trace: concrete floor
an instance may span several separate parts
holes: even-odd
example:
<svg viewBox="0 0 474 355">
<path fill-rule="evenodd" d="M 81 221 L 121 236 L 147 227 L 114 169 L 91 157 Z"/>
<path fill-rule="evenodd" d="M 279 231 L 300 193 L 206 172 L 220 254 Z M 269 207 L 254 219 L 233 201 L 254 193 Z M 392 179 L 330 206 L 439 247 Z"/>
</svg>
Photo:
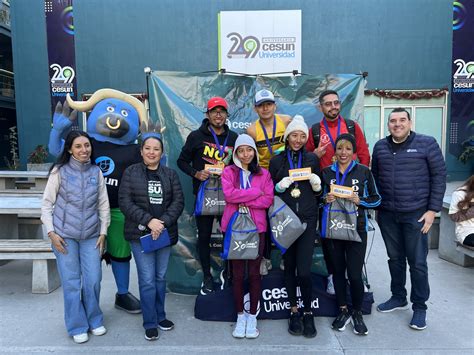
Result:
<svg viewBox="0 0 474 355">
<path fill-rule="evenodd" d="M 63 305 L 61 288 L 47 295 L 31 294 L 31 261 L 13 261 L 0 267 L 0 353 L 111 353 L 146 353 L 159 352 L 163 354 L 182 352 L 193 353 L 281 353 L 367 354 L 474 354 L 474 268 L 463 268 L 438 258 L 438 250 L 431 250 L 428 257 L 431 295 L 428 305 L 428 328 L 424 331 L 415 331 L 407 327 L 412 315 L 411 310 L 383 314 L 376 311 L 374 306 L 372 314 L 364 317 L 370 332 L 366 337 L 355 336 L 350 325 L 341 333 L 330 329 L 331 318 L 316 318 L 318 334 L 314 339 L 291 336 L 286 330 L 286 320 L 271 320 L 259 321 L 260 338 L 253 340 L 231 338 L 232 324 L 223 322 L 204 322 L 193 318 L 194 296 L 171 294 L 167 296 L 167 316 L 177 324 L 173 331 L 161 332 L 159 341 L 149 342 L 143 338 L 142 320 L 141 315 L 130 315 L 113 308 L 115 288 L 111 270 L 104 267 L 101 298 L 101 304 L 108 333 L 101 337 L 91 337 L 88 343 L 76 345 L 66 333 L 63 320 Z M 373 238 L 373 244 L 367 263 L 369 280 L 376 304 L 384 301 L 390 296 L 389 285 L 390 281 L 384 245 L 377 227 L 375 235 L 369 234 L 369 249 Z M 131 291 L 138 296 L 135 266 L 132 270 Z"/>
</svg>

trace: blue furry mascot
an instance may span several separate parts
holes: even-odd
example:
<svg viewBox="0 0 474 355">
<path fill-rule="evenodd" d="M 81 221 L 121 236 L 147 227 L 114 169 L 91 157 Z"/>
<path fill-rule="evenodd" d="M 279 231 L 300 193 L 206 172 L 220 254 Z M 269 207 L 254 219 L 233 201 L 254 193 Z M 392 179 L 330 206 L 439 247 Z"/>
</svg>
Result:
<svg viewBox="0 0 474 355">
<path fill-rule="evenodd" d="M 124 217 L 118 206 L 118 190 L 123 172 L 130 165 L 141 161 L 140 149 L 137 140 L 140 130 L 140 126 L 146 127 L 148 122 L 146 109 L 139 100 L 125 93 L 111 89 L 102 89 L 97 91 L 86 101 L 73 101 L 68 94 L 64 106 L 58 103 L 53 118 L 53 127 L 50 133 L 49 148 L 50 153 L 57 156 L 61 153 L 64 143 L 63 137 L 70 129 L 77 116 L 77 111 L 85 112 L 91 111 L 87 121 L 87 131 L 92 139 L 92 159 L 101 169 L 106 182 L 111 211 L 111 222 L 107 235 L 107 251 L 104 258 L 112 263 L 112 268 L 117 287 L 115 307 L 130 313 L 141 313 L 140 301 L 128 291 L 131 253 L 130 245 L 124 238 Z M 75 110 L 71 113 L 69 107 Z"/>
</svg>

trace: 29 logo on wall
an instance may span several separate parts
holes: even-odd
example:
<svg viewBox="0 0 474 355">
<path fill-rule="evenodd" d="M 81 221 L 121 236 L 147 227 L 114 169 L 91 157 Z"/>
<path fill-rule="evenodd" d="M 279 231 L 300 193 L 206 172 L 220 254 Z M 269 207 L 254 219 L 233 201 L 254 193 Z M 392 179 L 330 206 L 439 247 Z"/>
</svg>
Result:
<svg viewBox="0 0 474 355">
<path fill-rule="evenodd" d="M 474 92 L 474 61 L 465 62 L 463 59 L 458 59 L 453 60 L 453 64 L 458 67 L 457 68 L 453 75 L 453 92 Z"/>
<path fill-rule="evenodd" d="M 256 37 L 252 36 L 247 36 L 243 39 L 242 35 L 236 32 L 232 32 L 227 35 L 227 38 L 233 43 L 227 55 L 228 58 L 239 57 L 249 58 L 254 58 L 257 54 L 260 48 L 260 41 Z"/>
<path fill-rule="evenodd" d="M 227 54 L 227 58 L 255 58 L 258 53 L 259 58 L 271 58 L 294 57 L 296 53 L 296 37 L 264 37 L 260 40 L 254 36 L 250 36 L 242 37 L 241 33 L 234 32 L 230 32 L 227 36 L 232 43 L 231 47 Z"/>
<path fill-rule="evenodd" d="M 73 81 L 75 77 L 75 73 L 74 69 L 70 66 L 65 66 L 63 67 L 57 63 L 53 63 L 50 68 L 53 72 L 51 76 L 51 86 L 52 96 L 65 96 L 68 92 L 72 97 L 74 92 Z"/>
</svg>

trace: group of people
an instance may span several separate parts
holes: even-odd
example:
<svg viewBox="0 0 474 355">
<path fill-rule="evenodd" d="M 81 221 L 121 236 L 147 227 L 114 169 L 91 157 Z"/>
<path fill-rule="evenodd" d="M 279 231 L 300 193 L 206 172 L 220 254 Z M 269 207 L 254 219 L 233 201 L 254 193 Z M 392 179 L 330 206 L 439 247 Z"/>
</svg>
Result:
<svg viewBox="0 0 474 355">
<path fill-rule="evenodd" d="M 232 333 L 235 338 L 256 338 L 259 334 L 256 316 L 261 290 L 262 267 L 270 257 L 271 243 L 267 210 L 278 195 L 307 228 L 283 254 L 284 279 L 290 305 L 288 332 L 313 338 L 317 333 L 311 308 L 311 266 L 315 241 L 319 236 L 320 207 L 342 198 L 335 195 L 330 185 L 343 185 L 353 190 L 346 198 L 357 210 L 356 229 L 361 241 L 352 241 L 321 238 L 327 268 L 334 286 L 339 312 L 331 327 L 342 332 L 351 321 L 355 334 L 368 335 L 361 311 L 364 289 L 362 272 L 367 242 L 367 210 L 377 208 L 379 224 L 388 253 L 392 298 L 376 307 L 379 312 L 407 309 L 406 264 L 410 265 L 412 316 L 410 327 L 421 330 L 426 328 L 426 302 L 429 296 L 427 261 L 428 248 L 426 234 L 432 225 L 436 212 L 440 211 L 446 183 L 446 169 L 441 151 L 434 138 L 412 132 L 410 113 L 401 108 L 393 110 L 388 119 L 389 135 L 375 144 L 370 170 L 370 156 L 363 132 L 358 123 L 340 116 L 341 102 L 337 92 L 328 90 L 321 93 L 317 106 L 323 114 L 323 120 L 309 129 L 302 116 L 277 115 L 274 94 L 267 90 L 261 90 L 255 94 L 254 108 L 259 118 L 242 134 L 231 131 L 227 125 L 228 105 L 225 99 L 216 96 L 209 100 L 202 125 L 188 135 L 177 162 L 178 167 L 192 178 L 194 195 L 198 193 L 200 185 L 212 176 L 209 166 L 218 167 L 225 203 L 223 215 L 195 217 L 198 234 L 198 252 L 203 274 L 201 294 L 205 295 L 215 291 L 210 263 L 210 239 L 214 218 L 218 218 L 224 234 L 235 212 L 245 206 L 256 226 L 259 236 L 258 258 L 251 260 L 230 260 L 230 268 L 237 321 Z M 95 335 L 102 335 L 106 332 L 99 303 L 101 273 L 100 262 L 110 217 L 106 188 L 100 170 L 91 163 L 92 145 L 87 133 L 73 130 L 66 139 L 62 154 L 52 168 L 43 199 L 42 217 L 56 255 L 64 293 L 66 329 L 77 343 L 88 341 L 88 331 Z M 158 329 L 171 330 L 174 326 L 165 313 L 166 272 L 171 248 L 178 240 L 177 220 L 184 208 L 184 198 L 177 172 L 160 163 L 164 148 L 160 134 L 143 134 L 140 147 L 141 161 L 126 168 L 121 179 L 118 195 L 118 204 L 125 218 L 124 237 L 129 243 L 137 266 L 141 307 L 146 340 L 156 340 L 159 336 Z M 140 237 L 149 233 L 156 241 L 165 231 L 170 235 L 169 245 L 150 253 L 143 253 Z M 457 221 L 465 221 L 472 209 L 472 180 L 456 212 Z M 245 272 L 249 281 L 250 311 L 245 314 L 243 302 Z M 310 174 L 302 181 L 290 177 L 290 169 L 310 168 Z M 303 309 L 297 309 L 297 290 L 300 286 Z M 352 303 L 347 302 L 347 275 Z M 463 239 L 472 244 L 472 230 Z"/>
</svg>

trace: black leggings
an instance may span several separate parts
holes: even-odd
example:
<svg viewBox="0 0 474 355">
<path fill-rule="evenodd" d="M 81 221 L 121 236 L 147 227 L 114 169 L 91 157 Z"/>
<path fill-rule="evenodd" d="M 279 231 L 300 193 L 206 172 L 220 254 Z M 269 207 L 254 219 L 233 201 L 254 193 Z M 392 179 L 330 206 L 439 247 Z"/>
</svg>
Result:
<svg viewBox="0 0 474 355">
<path fill-rule="evenodd" d="M 329 254 L 330 261 L 333 267 L 333 279 L 336 295 L 337 302 L 339 307 L 348 305 L 346 299 L 347 291 L 346 289 L 347 283 L 345 274 L 346 270 L 350 284 L 350 288 L 352 300 L 352 306 L 354 310 L 359 311 L 361 310 L 364 292 L 364 287 L 362 277 L 362 271 L 365 255 L 367 243 L 367 232 L 363 231 L 357 231 L 363 242 L 357 242 L 338 240 L 326 240 Z"/>
<path fill-rule="evenodd" d="M 472 233 L 465 237 L 465 238 L 463 242 L 463 245 L 470 246 L 470 247 L 474 247 L 474 233 Z"/>
<path fill-rule="evenodd" d="M 296 288 L 299 284 L 301 292 L 301 296 L 304 304 L 304 312 L 311 312 L 312 288 L 311 269 L 312 263 L 313 251 L 316 235 L 316 219 L 306 221 L 307 227 L 304 233 L 297 239 L 295 243 L 290 246 L 284 255 L 284 264 L 285 268 L 284 273 L 286 287 L 291 308 L 297 306 Z"/>
<path fill-rule="evenodd" d="M 199 257 L 204 277 L 211 277 L 210 268 L 210 238 L 212 233 L 212 229 L 214 218 L 214 216 L 195 216 L 198 233 L 198 249 Z"/>
</svg>

